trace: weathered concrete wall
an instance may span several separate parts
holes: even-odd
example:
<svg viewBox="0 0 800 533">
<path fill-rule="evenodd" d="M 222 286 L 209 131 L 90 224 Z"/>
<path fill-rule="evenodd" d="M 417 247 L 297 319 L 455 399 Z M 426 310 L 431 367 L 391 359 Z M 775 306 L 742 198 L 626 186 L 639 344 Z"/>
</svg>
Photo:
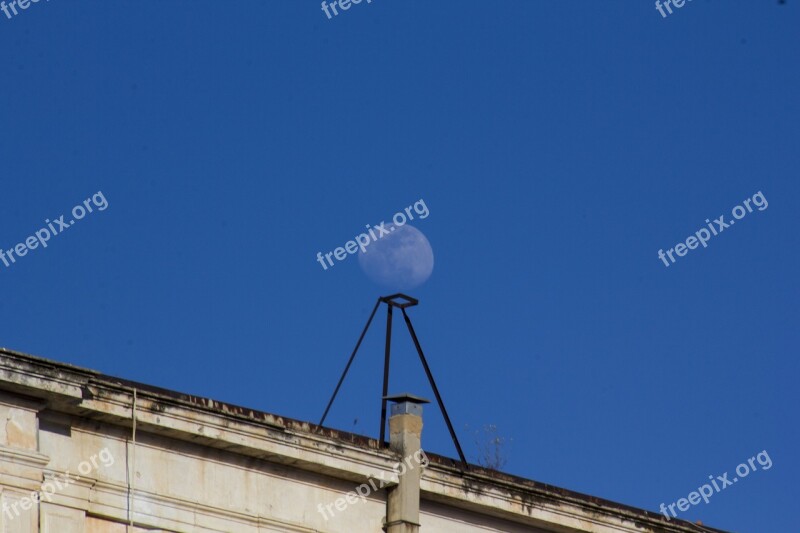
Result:
<svg viewBox="0 0 800 533">
<path fill-rule="evenodd" d="M 380 532 L 386 516 L 387 490 L 397 484 L 392 469 L 400 458 L 373 440 L 238 407 L 110 378 L 85 370 L 0 349 L 0 533 L 67 533 L 230 532 L 241 533 L 294 532 L 354 533 Z M 475 469 L 462 473 L 446 458 L 432 456 L 429 466 L 417 465 L 421 478 L 420 530 L 439 533 L 518 532 L 689 532 L 710 531 L 676 521 L 668 523 L 657 515 L 516 478 Z M 362 498 L 344 496 L 370 480 L 377 487 L 380 478 L 387 484 Z M 136 391 L 136 442 L 133 438 L 134 387 Z M 132 518 L 136 528 L 126 527 Z"/>
</svg>

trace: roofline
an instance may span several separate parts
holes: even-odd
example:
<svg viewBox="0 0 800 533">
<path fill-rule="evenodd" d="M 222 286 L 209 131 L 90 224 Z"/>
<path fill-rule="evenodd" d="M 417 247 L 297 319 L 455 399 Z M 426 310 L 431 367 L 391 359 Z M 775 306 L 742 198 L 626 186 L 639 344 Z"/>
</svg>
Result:
<svg viewBox="0 0 800 533">
<path fill-rule="evenodd" d="M 345 442 L 358 447 L 374 450 L 389 449 L 388 444 L 381 445 L 377 439 L 308 422 L 232 404 L 104 374 L 95 370 L 28 354 L 0 346 L 0 357 L 20 359 L 34 365 L 55 369 L 85 376 L 88 384 L 103 385 L 137 393 L 140 397 L 142 392 L 195 409 L 210 412 L 219 416 L 236 418 L 252 423 L 318 435 Z M 467 473 L 499 483 L 513 485 L 593 507 L 616 510 L 631 517 L 645 519 L 649 522 L 658 520 L 667 528 L 699 533 L 727 533 L 726 531 L 678 519 L 665 520 L 662 514 L 514 475 L 467 463 Z M 435 465 L 460 473 L 463 469 L 460 460 L 426 451 L 426 455 Z"/>
</svg>

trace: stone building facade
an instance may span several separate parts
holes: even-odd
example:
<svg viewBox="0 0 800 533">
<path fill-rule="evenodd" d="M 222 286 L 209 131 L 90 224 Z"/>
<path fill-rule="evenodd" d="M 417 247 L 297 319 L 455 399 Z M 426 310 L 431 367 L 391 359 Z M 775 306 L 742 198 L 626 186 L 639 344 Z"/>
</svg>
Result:
<svg viewBox="0 0 800 533">
<path fill-rule="evenodd" d="M 390 446 L 382 446 L 375 440 L 261 412 L 110 377 L 88 370 L 0 348 L 0 533 L 142 533 L 146 532 L 325 533 L 415 532 L 456 533 L 501 532 L 690 533 L 719 531 L 677 520 L 668 521 L 661 515 L 469 465 L 466 469 L 452 459 L 421 452 L 422 410 L 414 400 L 397 401 L 390 418 Z"/>
</svg>

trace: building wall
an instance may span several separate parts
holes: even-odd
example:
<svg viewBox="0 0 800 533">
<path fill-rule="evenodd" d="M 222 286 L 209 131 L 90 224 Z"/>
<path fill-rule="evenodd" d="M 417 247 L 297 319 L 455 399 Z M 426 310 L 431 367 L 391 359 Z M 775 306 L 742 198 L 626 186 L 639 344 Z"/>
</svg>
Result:
<svg viewBox="0 0 800 533">
<path fill-rule="evenodd" d="M 387 492 L 397 485 L 391 474 L 399 458 L 373 440 L 203 399 L 131 384 L 80 369 L 0 349 L 0 533 L 32 533 L 231 532 L 238 533 L 301 532 L 349 533 L 380 532 L 386 513 Z M 504 475 L 477 470 L 462 473 L 449 459 L 431 456 L 432 462 L 422 469 L 420 530 L 439 533 L 532 532 L 710 532 L 678 521 L 667 522 L 657 515 Z M 337 509 L 332 505 L 364 483 L 384 477 L 388 485 Z M 334 508 L 333 517 L 323 510 Z"/>
</svg>

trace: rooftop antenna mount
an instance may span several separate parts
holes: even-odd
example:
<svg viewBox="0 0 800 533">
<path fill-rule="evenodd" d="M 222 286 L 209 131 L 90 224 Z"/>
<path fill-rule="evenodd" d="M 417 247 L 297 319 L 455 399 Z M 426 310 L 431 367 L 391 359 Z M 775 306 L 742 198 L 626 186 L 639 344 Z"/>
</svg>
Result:
<svg viewBox="0 0 800 533">
<path fill-rule="evenodd" d="M 410 319 L 406 312 L 406 308 L 418 305 L 419 300 L 401 293 L 379 297 L 360 336 L 318 425 L 322 426 L 346 376 L 370 325 L 381 303 L 387 304 L 387 314 L 383 379 L 383 385 L 381 399 L 380 441 L 381 446 L 385 446 L 386 409 L 388 400 L 392 399 L 388 395 L 393 308 L 400 309 L 426 374 L 463 466 L 466 470 L 467 462 L 426 359 Z"/>
</svg>

